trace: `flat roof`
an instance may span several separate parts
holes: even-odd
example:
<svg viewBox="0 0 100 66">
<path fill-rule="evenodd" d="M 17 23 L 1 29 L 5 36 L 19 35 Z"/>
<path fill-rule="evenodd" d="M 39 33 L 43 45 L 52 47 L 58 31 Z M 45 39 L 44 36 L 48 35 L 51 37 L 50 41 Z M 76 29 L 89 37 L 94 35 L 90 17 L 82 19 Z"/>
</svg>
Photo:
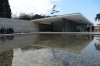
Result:
<svg viewBox="0 0 100 66">
<path fill-rule="evenodd" d="M 89 24 L 93 25 L 93 23 L 91 22 L 85 17 L 80 13 L 73 13 L 71 14 L 67 14 L 63 15 L 55 16 L 44 18 L 39 19 L 31 20 L 32 22 L 36 22 L 48 24 L 54 22 L 60 22 L 61 21 L 62 23 L 62 18 L 66 18 L 67 19 L 78 23 L 82 23 Z"/>
</svg>

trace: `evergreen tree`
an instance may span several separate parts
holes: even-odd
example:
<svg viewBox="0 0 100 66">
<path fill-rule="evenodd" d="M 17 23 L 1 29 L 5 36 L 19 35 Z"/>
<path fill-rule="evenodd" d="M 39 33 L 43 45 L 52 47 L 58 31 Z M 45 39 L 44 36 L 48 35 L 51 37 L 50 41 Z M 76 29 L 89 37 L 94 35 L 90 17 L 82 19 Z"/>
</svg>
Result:
<svg viewBox="0 0 100 66">
<path fill-rule="evenodd" d="M 6 18 L 11 18 L 11 11 L 10 6 L 8 0 L 5 0 L 5 10 L 6 16 L 5 14 Z"/>
<path fill-rule="evenodd" d="M 0 0 L 0 17 L 7 18 L 11 18 L 11 11 L 10 6 L 8 0 Z"/>
<path fill-rule="evenodd" d="M 5 17 L 4 10 L 4 0 L 0 0 L 0 17 Z"/>
</svg>

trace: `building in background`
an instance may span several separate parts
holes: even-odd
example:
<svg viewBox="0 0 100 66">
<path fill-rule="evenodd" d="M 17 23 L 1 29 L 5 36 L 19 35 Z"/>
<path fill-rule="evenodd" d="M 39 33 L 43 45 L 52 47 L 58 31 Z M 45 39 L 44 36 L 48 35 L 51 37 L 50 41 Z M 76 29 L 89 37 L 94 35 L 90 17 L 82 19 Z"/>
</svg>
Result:
<svg viewBox="0 0 100 66">
<path fill-rule="evenodd" d="M 100 32 L 100 26 L 98 25 L 99 26 L 94 26 L 94 31 L 96 32 Z"/>
<path fill-rule="evenodd" d="M 6 29 L 10 27 L 13 27 L 14 32 L 20 33 L 21 32 L 25 33 L 36 32 L 48 32 L 46 31 L 51 32 L 83 32 L 84 30 L 87 26 L 88 24 L 90 27 L 94 24 L 92 23 L 80 13 L 74 13 L 72 14 L 61 15 L 59 16 L 54 16 L 40 19 L 30 20 L 31 21 L 24 20 L 12 19 L 4 18 L 0 18 L 0 28 L 3 27 L 7 28 Z"/>
<path fill-rule="evenodd" d="M 42 32 L 46 31 L 57 32 L 79 32 L 84 31 L 84 30 L 87 26 L 88 24 L 90 27 L 94 24 L 92 23 L 80 13 L 72 13 L 74 14 L 69 14 L 57 16 L 50 17 L 48 18 L 44 18 L 40 19 L 32 20 L 32 22 L 35 22 L 39 23 L 39 31 L 44 31 Z"/>
</svg>

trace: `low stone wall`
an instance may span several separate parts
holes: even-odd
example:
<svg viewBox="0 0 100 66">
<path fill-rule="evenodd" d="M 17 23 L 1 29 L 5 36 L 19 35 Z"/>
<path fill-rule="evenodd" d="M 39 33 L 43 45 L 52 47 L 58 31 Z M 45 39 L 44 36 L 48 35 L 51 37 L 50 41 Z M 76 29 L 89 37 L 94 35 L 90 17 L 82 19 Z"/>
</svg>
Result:
<svg viewBox="0 0 100 66">
<path fill-rule="evenodd" d="M 10 27 L 13 27 L 14 31 L 17 32 L 39 32 L 39 23 L 35 23 L 31 21 L 21 20 L 15 19 L 1 18 L 0 19 L 0 28 L 3 27 L 7 28 L 6 29 Z"/>
</svg>

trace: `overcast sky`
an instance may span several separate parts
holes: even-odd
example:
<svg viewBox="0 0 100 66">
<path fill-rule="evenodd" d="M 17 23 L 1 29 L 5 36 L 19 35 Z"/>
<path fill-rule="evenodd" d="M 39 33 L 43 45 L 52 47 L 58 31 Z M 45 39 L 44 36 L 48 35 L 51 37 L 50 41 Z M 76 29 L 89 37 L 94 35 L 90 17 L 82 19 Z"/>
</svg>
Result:
<svg viewBox="0 0 100 66">
<path fill-rule="evenodd" d="M 12 13 L 18 15 L 20 13 L 27 13 L 31 14 L 29 13 L 37 14 L 50 15 L 50 13 L 52 9 L 53 5 L 58 5 L 56 6 L 56 10 L 57 10 L 61 11 L 55 15 L 61 15 L 74 13 L 78 13 L 79 12 L 88 19 L 90 20 L 88 21 L 90 21 L 95 24 L 95 25 L 99 23 L 100 21 L 99 22 L 94 20 L 94 19 L 96 16 L 96 14 L 100 13 L 100 6 L 99 8 L 100 4 L 100 0 L 9 0 L 10 5 L 11 7 Z"/>
<path fill-rule="evenodd" d="M 13 14 L 25 13 L 29 13 L 40 14 L 45 14 L 51 11 L 52 8 L 54 4 L 51 3 L 56 2 L 60 2 L 60 0 L 9 0 L 9 1 L 11 8 Z"/>
</svg>

